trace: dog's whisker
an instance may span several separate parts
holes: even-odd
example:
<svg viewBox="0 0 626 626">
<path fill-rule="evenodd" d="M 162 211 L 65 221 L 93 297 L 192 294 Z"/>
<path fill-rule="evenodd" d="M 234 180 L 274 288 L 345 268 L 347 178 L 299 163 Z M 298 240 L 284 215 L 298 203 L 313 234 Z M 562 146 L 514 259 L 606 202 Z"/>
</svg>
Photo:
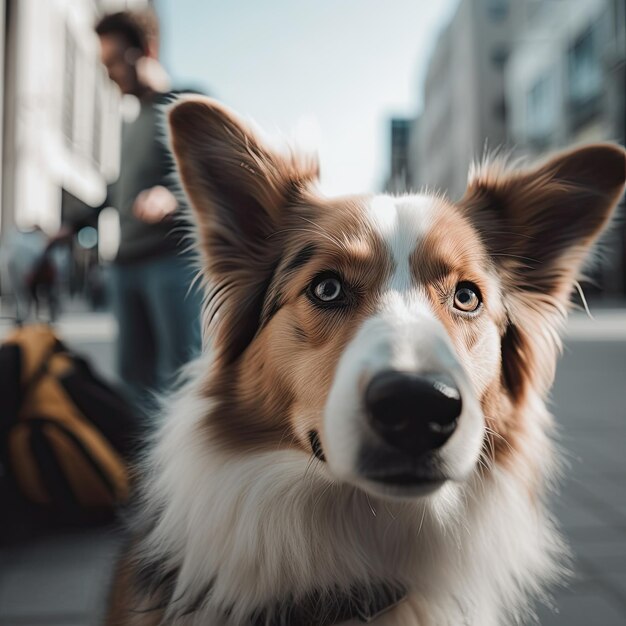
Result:
<svg viewBox="0 0 626 626">
<path fill-rule="evenodd" d="M 335 236 L 323 230 L 320 226 L 316 224 L 311 220 L 303 216 L 300 216 L 300 219 L 311 224 L 315 228 L 315 232 L 325 238 L 338 247 L 343 250 L 345 250 L 346 246 L 344 242 L 343 242 Z"/>
<path fill-rule="evenodd" d="M 288 426 L 283 429 L 281 436 L 276 446 L 276 450 L 280 450 L 285 439 L 289 434 L 291 437 L 291 443 L 293 444 L 297 442 L 297 438 L 290 427 Z"/>
<path fill-rule="evenodd" d="M 423 526 L 426 512 L 426 506 L 422 505 L 422 513 L 419 525 L 417 532 L 417 536 L 419 537 Z"/>
<path fill-rule="evenodd" d="M 487 426 L 485 426 L 485 431 L 487 435 L 486 439 L 487 447 L 487 460 L 491 461 L 495 460 L 495 453 L 496 453 L 494 440 L 491 434 L 491 429 Z"/>
<path fill-rule="evenodd" d="M 312 511 L 312 513 L 315 513 L 318 505 L 321 500 L 329 490 L 335 486 L 335 483 L 331 482 L 329 482 L 326 486 L 321 492 L 316 499 L 313 504 Z"/>
<path fill-rule="evenodd" d="M 316 457 L 313 452 L 310 456 L 303 474 L 302 479 L 306 484 L 307 481 L 312 482 L 314 477 L 311 475 L 314 466 L 322 462 Z"/>
<path fill-rule="evenodd" d="M 396 518 L 395 514 L 390 510 L 386 502 L 384 502 L 383 505 L 387 514 L 393 519 L 391 520 L 395 520 Z"/>
<path fill-rule="evenodd" d="M 377 515 L 376 511 L 372 505 L 370 500 L 369 495 L 367 492 L 365 492 L 367 503 L 371 512 L 373 517 L 376 517 Z"/>
<path fill-rule="evenodd" d="M 488 427 L 485 427 L 486 432 L 494 437 L 498 438 L 501 441 L 507 446 L 510 451 L 514 451 L 513 447 L 507 439 L 500 433 Z M 495 449 L 494 451 L 494 459 L 495 457 Z"/>
</svg>

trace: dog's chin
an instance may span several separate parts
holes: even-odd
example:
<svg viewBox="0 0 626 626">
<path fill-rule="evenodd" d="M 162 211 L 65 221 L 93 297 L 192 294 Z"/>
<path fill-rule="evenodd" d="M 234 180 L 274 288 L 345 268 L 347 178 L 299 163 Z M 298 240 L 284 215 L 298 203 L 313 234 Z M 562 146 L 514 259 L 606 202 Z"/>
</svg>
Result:
<svg viewBox="0 0 626 626">
<path fill-rule="evenodd" d="M 365 489 L 379 495 L 403 498 L 417 498 L 431 495 L 437 491 L 449 480 L 454 478 L 448 470 L 437 453 L 426 453 L 416 458 L 396 449 L 392 449 L 382 442 L 370 442 L 362 447 L 358 456 L 356 474 Z"/>
<path fill-rule="evenodd" d="M 391 451 L 384 446 L 363 448 L 357 462 L 351 469 L 345 468 L 341 475 L 335 475 L 343 482 L 347 482 L 372 495 L 393 499 L 419 499 L 434 496 L 447 484 L 461 484 L 467 480 L 472 471 L 470 462 L 466 467 L 454 466 L 446 461 L 445 454 L 432 453 L 417 459 L 404 456 L 401 452 Z M 331 472 L 333 463 L 330 459 Z"/>
<path fill-rule="evenodd" d="M 434 495 L 449 479 L 443 476 L 426 479 L 424 478 L 418 478 L 409 474 L 401 474 L 387 476 L 383 478 L 359 477 L 356 482 L 362 490 L 376 496 L 394 499 L 414 499 L 425 498 Z"/>
</svg>

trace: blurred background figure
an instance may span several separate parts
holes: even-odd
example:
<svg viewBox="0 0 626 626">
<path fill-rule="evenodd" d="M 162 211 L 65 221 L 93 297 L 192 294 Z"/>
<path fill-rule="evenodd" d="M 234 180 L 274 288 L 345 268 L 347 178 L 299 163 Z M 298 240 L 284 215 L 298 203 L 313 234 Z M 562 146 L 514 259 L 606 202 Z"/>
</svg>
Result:
<svg viewBox="0 0 626 626">
<path fill-rule="evenodd" d="M 135 96 L 140 101 L 137 116 L 123 126 L 119 177 L 104 204 L 116 207 L 120 217 L 120 243 L 113 275 L 113 300 L 119 326 L 118 355 L 120 377 L 136 396 L 148 389 L 164 389 L 171 383 L 178 369 L 200 350 L 200 295 L 192 286 L 193 274 L 192 259 L 185 252 L 187 232 L 177 213 L 181 207 L 171 191 L 173 163 L 166 144 L 163 129 L 163 107 L 172 97 L 166 72 L 158 62 L 159 28 L 156 13 L 150 7 L 141 11 L 116 13 L 103 17 L 95 27 L 101 44 L 101 58 L 111 80 L 116 83 L 123 94 Z"/>
<path fill-rule="evenodd" d="M 15 317 L 18 324 L 39 319 L 43 316 L 53 322 L 58 315 L 58 293 L 55 287 L 64 259 L 63 251 L 49 249 L 47 235 L 35 225 L 32 229 L 22 230 L 15 229 L 4 246 L 0 250 L 0 274 L 3 283 L 9 286 L 13 293 L 15 304 Z"/>
<path fill-rule="evenodd" d="M 193 274 L 192 258 L 186 249 L 187 226 L 180 217 L 179 203 L 171 190 L 173 163 L 166 144 L 163 128 L 163 108 L 175 95 L 169 91 L 169 78 L 158 61 L 159 29 L 156 13 L 150 7 L 142 10 L 119 12 L 103 16 L 94 27 L 100 42 L 101 59 L 110 79 L 119 87 L 121 93 L 135 98 L 139 105 L 131 118 L 123 124 L 119 176 L 108 189 L 107 197 L 96 211 L 79 211 L 77 216 L 66 216 L 66 224 L 56 237 L 61 238 L 94 221 L 96 212 L 110 206 L 116 207 L 119 215 L 119 247 L 111 273 L 112 304 L 118 323 L 117 357 L 119 377 L 129 390 L 137 406 L 146 407 L 148 390 L 164 390 L 173 382 L 176 372 L 200 349 L 200 295 L 192 286 Z"/>
</svg>

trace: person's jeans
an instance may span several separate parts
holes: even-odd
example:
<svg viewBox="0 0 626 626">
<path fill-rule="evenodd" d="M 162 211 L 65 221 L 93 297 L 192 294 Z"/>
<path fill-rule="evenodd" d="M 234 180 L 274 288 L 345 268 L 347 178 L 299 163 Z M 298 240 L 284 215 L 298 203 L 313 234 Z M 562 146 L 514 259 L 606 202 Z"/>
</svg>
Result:
<svg viewBox="0 0 626 626">
<path fill-rule="evenodd" d="M 198 286 L 192 284 L 195 273 L 189 257 L 169 255 L 135 263 L 114 265 L 112 273 L 112 292 L 113 308 L 119 327 L 117 346 L 117 367 L 120 380 L 127 390 L 131 400 L 143 413 L 150 412 L 154 395 L 165 391 L 174 383 L 178 369 L 201 351 L 200 317 L 202 297 Z"/>
</svg>

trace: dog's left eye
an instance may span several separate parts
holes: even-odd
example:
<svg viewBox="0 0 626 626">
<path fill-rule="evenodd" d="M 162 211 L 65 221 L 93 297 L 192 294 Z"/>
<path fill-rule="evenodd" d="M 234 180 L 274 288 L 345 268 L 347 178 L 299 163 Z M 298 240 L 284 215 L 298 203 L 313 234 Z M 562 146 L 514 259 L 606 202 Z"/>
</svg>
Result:
<svg viewBox="0 0 626 626">
<path fill-rule="evenodd" d="M 309 291 L 314 300 L 326 304 L 337 303 L 343 300 L 345 295 L 343 284 L 339 276 L 332 273 L 325 273 L 316 277 L 311 283 Z"/>
<path fill-rule="evenodd" d="M 454 298 L 454 307 L 459 310 L 465 312 L 475 312 L 479 307 L 481 303 L 480 291 L 478 289 L 474 284 L 468 282 L 464 282 L 457 285 L 457 286 Z"/>
</svg>

